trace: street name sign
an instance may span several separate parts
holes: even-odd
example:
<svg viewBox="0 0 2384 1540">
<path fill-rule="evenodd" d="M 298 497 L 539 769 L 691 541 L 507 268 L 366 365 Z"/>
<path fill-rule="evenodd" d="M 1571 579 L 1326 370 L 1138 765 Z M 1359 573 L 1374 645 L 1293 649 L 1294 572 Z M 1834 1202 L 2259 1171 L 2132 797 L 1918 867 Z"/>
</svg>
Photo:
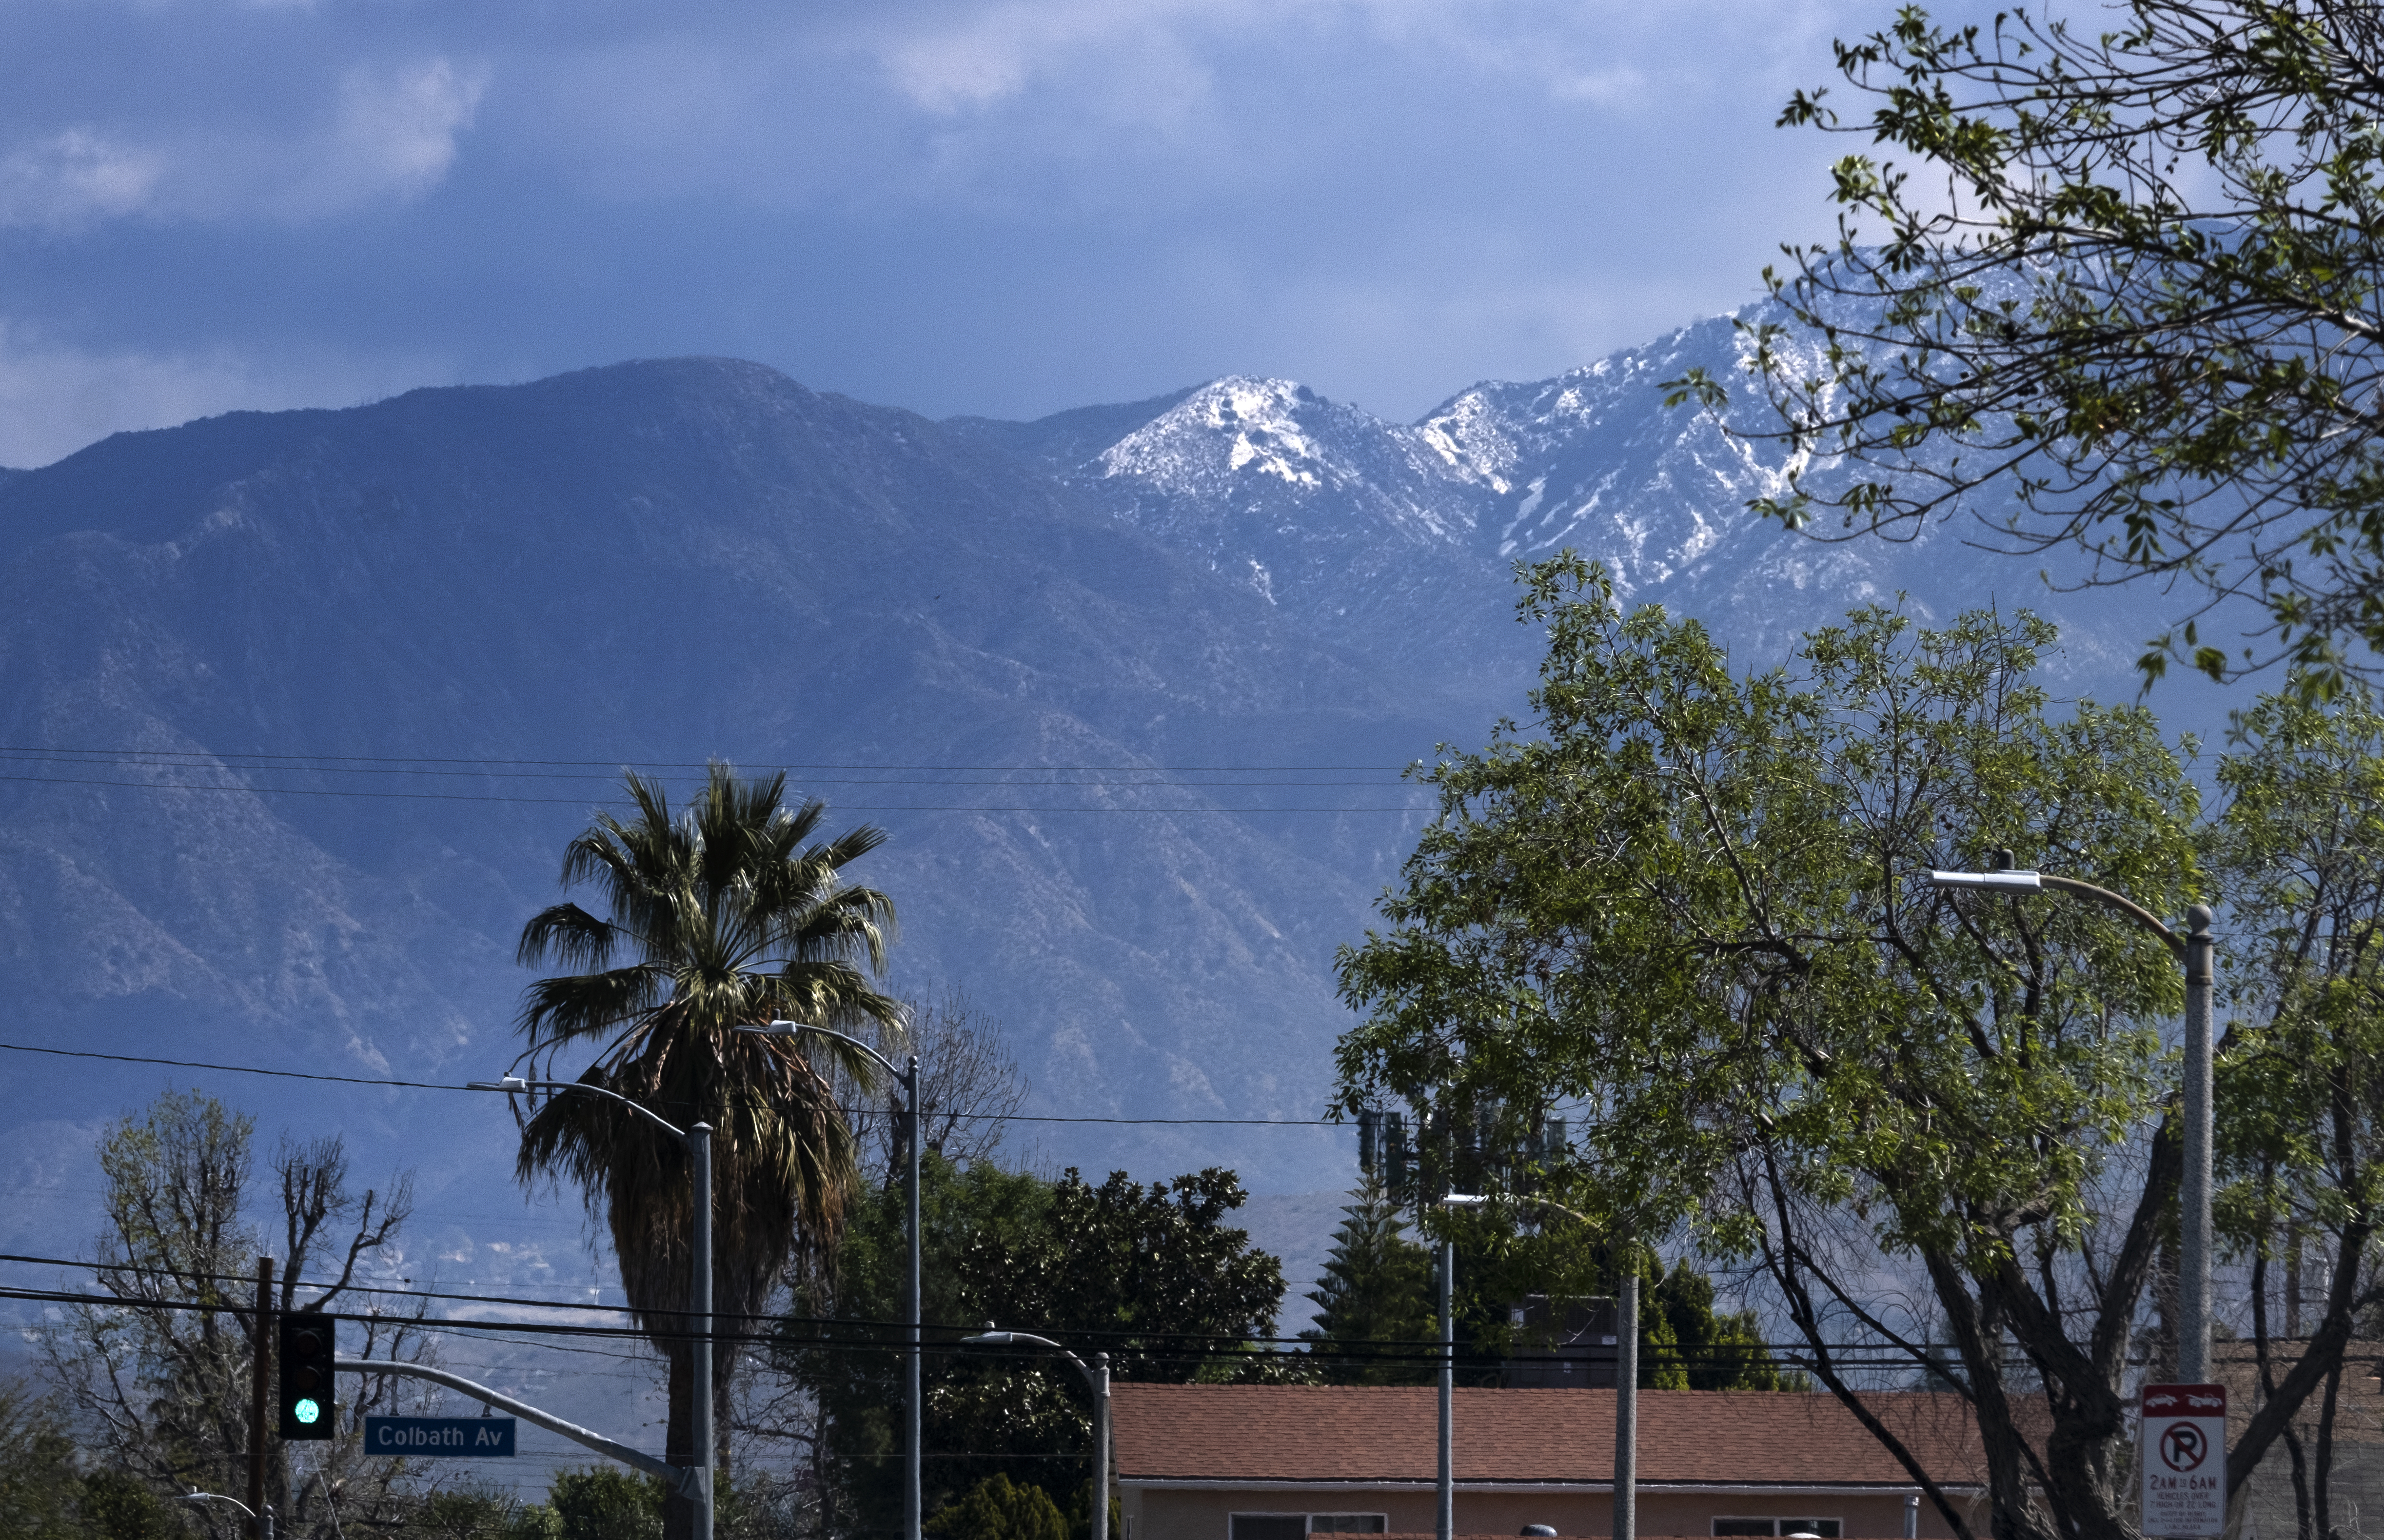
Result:
<svg viewBox="0 0 2384 1540">
<path fill-rule="evenodd" d="M 2219 1385 L 2147 1385 L 2142 1397 L 2142 1533 L 2169 1540 L 2196 1540 L 2221 1535 L 2226 1525 L 2226 1388 Z"/>
<path fill-rule="evenodd" d="M 516 1422 L 514 1418 L 368 1416 L 366 1420 L 365 1453 L 380 1456 L 469 1458 L 515 1457 Z"/>
</svg>

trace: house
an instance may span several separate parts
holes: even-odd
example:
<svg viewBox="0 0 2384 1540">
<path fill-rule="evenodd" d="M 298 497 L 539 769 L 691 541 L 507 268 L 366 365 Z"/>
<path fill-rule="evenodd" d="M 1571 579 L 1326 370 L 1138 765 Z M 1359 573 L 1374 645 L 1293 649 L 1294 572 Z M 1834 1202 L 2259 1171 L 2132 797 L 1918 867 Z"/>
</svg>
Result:
<svg viewBox="0 0 2384 1540">
<path fill-rule="evenodd" d="M 1125 1540 L 1294 1540 L 1314 1533 L 1430 1534 L 1435 1525 L 1437 1397 L 1434 1388 L 1118 1385 L 1113 1388 L 1112 1437 Z M 1642 1536 L 1783 1536 L 1802 1532 L 1831 1540 L 1953 1534 L 1906 1471 L 1832 1396 L 1800 1393 L 1640 1391 L 1637 1527 Z M 1611 1389 L 1465 1388 L 1454 1392 L 1455 1514 L 1459 1534 L 1512 1536 L 1542 1524 L 1565 1536 L 1610 1534 L 1615 1399 Z M 1985 1480 L 1974 1425 L 1957 1396 L 1900 1391 L 1869 1398 L 1881 1419 L 1983 1526 Z"/>
</svg>

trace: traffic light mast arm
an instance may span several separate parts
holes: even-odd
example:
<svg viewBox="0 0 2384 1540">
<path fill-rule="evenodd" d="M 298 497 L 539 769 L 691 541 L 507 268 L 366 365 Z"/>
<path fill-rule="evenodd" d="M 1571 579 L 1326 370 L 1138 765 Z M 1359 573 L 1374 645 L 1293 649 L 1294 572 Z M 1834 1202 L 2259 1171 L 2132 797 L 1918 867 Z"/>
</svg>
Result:
<svg viewBox="0 0 2384 1540">
<path fill-rule="evenodd" d="M 386 1374 L 428 1380 L 461 1392 L 498 1410 L 530 1422 L 642 1472 L 664 1478 L 684 1493 L 696 1471 L 678 1467 L 444 1370 L 418 1364 L 339 1357 L 334 1360 L 335 1371 Z"/>
</svg>

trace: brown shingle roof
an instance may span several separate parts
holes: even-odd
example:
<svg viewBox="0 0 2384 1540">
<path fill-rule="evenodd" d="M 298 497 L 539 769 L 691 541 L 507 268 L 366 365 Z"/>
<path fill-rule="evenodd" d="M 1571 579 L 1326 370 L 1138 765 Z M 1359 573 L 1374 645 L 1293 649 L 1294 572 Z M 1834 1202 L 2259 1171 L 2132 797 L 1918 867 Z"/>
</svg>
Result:
<svg viewBox="0 0 2384 1540">
<path fill-rule="evenodd" d="M 1433 1388 L 1120 1385 L 1113 1389 L 1113 1437 L 1121 1479 L 1172 1481 L 1431 1481 L 1436 1473 L 1437 1395 Z M 1910 1475 L 1832 1396 L 1794 1393 L 1642 1391 L 1639 1395 L 1638 1481 L 1644 1484 L 1911 1485 Z M 1461 1482 L 1611 1482 L 1614 1434 L 1614 1392 L 1579 1389 L 1458 1389 L 1453 1410 L 1456 1476 Z M 1868 1402 L 1940 1482 L 1968 1486 L 1984 1479 L 1973 1422 L 1958 1396 L 1905 1391 L 1873 1396 Z"/>
</svg>

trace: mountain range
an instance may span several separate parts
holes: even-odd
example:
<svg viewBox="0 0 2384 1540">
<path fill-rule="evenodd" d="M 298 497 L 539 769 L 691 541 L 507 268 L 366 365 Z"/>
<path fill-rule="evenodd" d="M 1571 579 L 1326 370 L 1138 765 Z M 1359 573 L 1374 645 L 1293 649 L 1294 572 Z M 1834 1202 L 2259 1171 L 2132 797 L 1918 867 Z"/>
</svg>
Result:
<svg viewBox="0 0 2384 1540">
<path fill-rule="evenodd" d="M 1978 603 L 2036 604 L 2065 623 L 2061 688 L 2124 697 L 2163 595 L 2054 592 L 2033 569 L 1937 530 L 1914 542 L 1819 543 L 1752 519 L 1743 503 L 1780 480 L 1776 453 L 1662 402 L 1658 384 L 1693 363 L 1730 376 L 1740 342 L 1727 316 L 1546 381 L 1472 386 L 1413 424 L 1388 423 L 1287 380 L 1231 377 L 1156 399 L 1020 422 L 924 417 L 812 391 L 758 364 L 703 358 L 630 363 L 518 385 L 423 390 L 353 410 L 241 413 L 106 440 L 52 466 L 0 477 L 0 1038 L 24 1047 L 448 1085 L 497 1073 L 513 1057 L 519 925 L 553 900 L 562 848 L 636 766 L 684 789 L 709 760 L 787 770 L 791 787 L 892 836 L 856 873 L 900 904 L 897 982 L 919 992 L 957 985 L 1006 1028 L 1041 1119 L 1014 1125 L 1020 1158 L 1156 1176 L 1222 1161 L 1263 1194 L 1318 1193 L 1353 1179 L 1354 1136 L 1319 1125 L 1339 1031 L 1334 949 L 1359 938 L 1431 807 L 1401 768 L 1523 713 L 1539 640 L 1513 618 L 1513 565 L 1570 546 L 1608 565 L 1624 597 L 1704 617 L 1750 667 L 1778 662 L 1794 634 L 1874 601 L 1940 617 Z M 525 1208 L 510 1179 L 511 1124 L 495 1099 L 457 1091 L 283 1079 L 12 1050 L 0 1081 L 0 1243 L 61 1256 L 89 1236 L 96 1128 L 168 1084 L 200 1084 L 256 1113 L 263 1135 L 344 1132 L 365 1174 L 410 1164 L 422 1177 L 416 1273 L 584 1297 L 592 1285 L 568 1194 Z M 2206 731 L 2219 698 L 2179 684 L 2159 702 Z"/>
</svg>

